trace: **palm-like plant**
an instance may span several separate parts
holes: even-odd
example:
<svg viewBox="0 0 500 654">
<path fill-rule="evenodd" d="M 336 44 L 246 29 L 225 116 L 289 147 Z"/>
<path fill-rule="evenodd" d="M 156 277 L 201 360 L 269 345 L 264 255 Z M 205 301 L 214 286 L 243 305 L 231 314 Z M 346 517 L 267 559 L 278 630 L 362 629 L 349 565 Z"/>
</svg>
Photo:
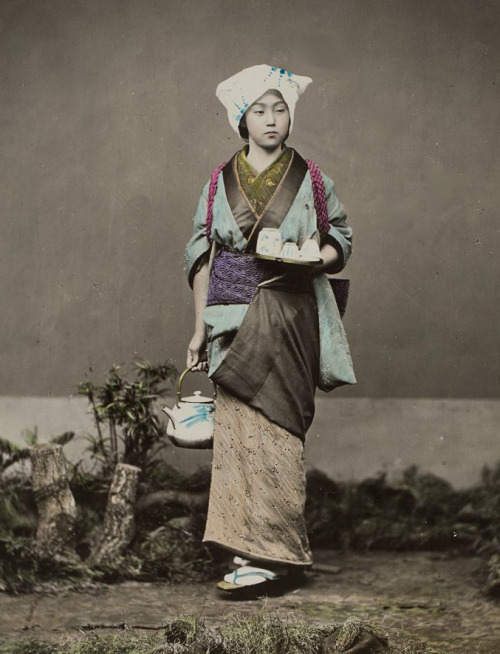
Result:
<svg viewBox="0 0 500 654">
<path fill-rule="evenodd" d="M 130 381 L 125 378 L 119 366 L 115 366 L 111 369 L 105 382 L 100 386 L 87 381 L 79 384 L 79 393 L 87 397 L 91 406 L 97 433 L 89 438 L 91 456 L 102 464 L 105 471 L 111 471 L 119 461 L 137 466 L 144 470 L 152 465 L 157 454 L 166 444 L 166 430 L 155 412 L 155 402 L 166 393 L 177 374 L 175 367 L 169 364 L 154 365 L 147 361 L 134 362 L 135 378 Z"/>
<path fill-rule="evenodd" d="M 23 432 L 24 439 L 26 444 L 22 445 L 17 444 L 5 438 L 0 437 L 0 474 L 15 463 L 28 459 L 30 455 L 30 448 L 38 443 L 38 431 L 36 427 L 32 430 L 27 430 Z M 57 444 L 62 446 L 71 441 L 75 437 L 75 432 L 65 432 L 62 434 L 51 438 L 48 442 L 53 444 Z"/>
</svg>

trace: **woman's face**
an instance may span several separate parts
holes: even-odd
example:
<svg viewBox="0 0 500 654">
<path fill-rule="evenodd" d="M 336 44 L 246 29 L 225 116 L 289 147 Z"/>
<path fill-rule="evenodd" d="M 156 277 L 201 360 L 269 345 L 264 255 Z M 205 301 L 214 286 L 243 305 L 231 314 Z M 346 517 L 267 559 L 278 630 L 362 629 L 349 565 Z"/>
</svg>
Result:
<svg viewBox="0 0 500 654">
<path fill-rule="evenodd" d="M 288 134 L 290 122 L 290 116 L 288 108 L 281 95 L 278 91 L 270 90 L 263 95 L 250 106 L 245 114 L 245 120 L 249 135 L 249 142 L 265 149 L 274 149 L 279 146 L 284 141 Z"/>
</svg>

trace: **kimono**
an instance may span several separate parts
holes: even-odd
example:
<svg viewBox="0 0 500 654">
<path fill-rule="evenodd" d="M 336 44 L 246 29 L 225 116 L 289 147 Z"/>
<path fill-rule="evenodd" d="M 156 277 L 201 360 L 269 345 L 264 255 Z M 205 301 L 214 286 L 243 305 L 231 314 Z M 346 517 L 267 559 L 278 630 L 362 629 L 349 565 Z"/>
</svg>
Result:
<svg viewBox="0 0 500 654">
<path fill-rule="evenodd" d="M 260 560 L 299 565 L 310 565 L 311 559 L 303 515 L 305 499 L 305 476 L 303 442 L 314 415 L 314 394 L 316 387 L 327 390 L 356 381 L 344 329 L 331 287 L 325 274 L 312 276 L 300 265 L 285 270 L 271 262 L 257 261 L 253 256 L 260 230 L 267 227 L 279 228 L 284 241 L 292 241 L 300 245 L 309 238 L 332 244 L 340 255 L 332 273 L 339 272 L 348 261 L 351 251 L 352 232 L 331 180 L 323 175 L 329 226 L 328 233 L 321 238 L 318 228 L 311 177 L 307 164 L 295 150 L 286 147 L 276 162 L 260 174 L 253 171 L 243 151 L 237 153 L 219 174 L 209 235 L 218 249 L 212 267 L 205 319 L 210 378 L 217 384 L 216 424 L 209 509 L 205 540 L 218 543 L 241 555 Z M 185 252 L 185 270 L 191 285 L 196 273 L 208 258 L 212 246 L 207 237 L 207 216 L 209 189 L 208 183 L 203 190 L 194 219 L 194 232 Z"/>
</svg>

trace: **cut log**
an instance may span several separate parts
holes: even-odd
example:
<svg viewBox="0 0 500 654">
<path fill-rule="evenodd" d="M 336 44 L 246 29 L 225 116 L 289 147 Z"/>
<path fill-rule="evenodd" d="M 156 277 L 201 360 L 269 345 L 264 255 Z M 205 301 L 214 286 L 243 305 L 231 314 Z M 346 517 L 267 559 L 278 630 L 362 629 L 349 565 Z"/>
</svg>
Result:
<svg viewBox="0 0 500 654">
<path fill-rule="evenodd" d="M 75 537 L 76 505 L 69 484 L 67 473 L 66 462 L 61 446 L 53 444 L 38 444 L 30 448 L 30 452 L 32 467 L 32 484 L 38 515 L 35 550 L 38 555 L 48 555 L 55 558 L 61 558 L 78 559 L 75 550 Z"/>
<path fill-rule="evenodd" d="M 500 598 L 500 554 L 493 554 L 490 558 L 487 565 L 488 575 L 484 592 L 491 598 Z"/>
<path fill-rule="evenodd" d="M 137 485 L 140 468 L 126 464 L 117 464 L 109 493 L 102 532 L 96 538 L 88 561 L 89 565 L 99 565 L 107 561 L 112 560 L 121 555 L 130 543 L 135 533 L 135 505 L 137 490 Z"/>
</svg>

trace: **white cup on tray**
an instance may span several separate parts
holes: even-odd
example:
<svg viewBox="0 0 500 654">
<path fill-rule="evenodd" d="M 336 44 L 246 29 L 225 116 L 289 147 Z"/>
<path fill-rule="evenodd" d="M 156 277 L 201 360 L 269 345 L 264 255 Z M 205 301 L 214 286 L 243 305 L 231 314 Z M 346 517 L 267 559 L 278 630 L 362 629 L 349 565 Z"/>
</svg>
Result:
<svg viewBox="0 0 500 654">
<path fill-rule="evenodd" d="M 300 257 L 303 259 L 313 261 L 320 259 L 320 251 L 318 243 L 315 239 L 307 239 L 303 244 L 300 250 Z"/>
<path fill-rule="evenodd" d="M 282 247 L 282 237 L 279 229 L 271 228 L 263 228 L 258 235 L 256 250 L 257 254 L 266 256 L 279 257 Z"/>
<path fill-rule="evenodd" d="M 297 244 L 293 242 L 285 242 L 282 248 L 281 252 L 279 256 L 285 259 L 299 259 L 299 250 Z"/>
</svg>

